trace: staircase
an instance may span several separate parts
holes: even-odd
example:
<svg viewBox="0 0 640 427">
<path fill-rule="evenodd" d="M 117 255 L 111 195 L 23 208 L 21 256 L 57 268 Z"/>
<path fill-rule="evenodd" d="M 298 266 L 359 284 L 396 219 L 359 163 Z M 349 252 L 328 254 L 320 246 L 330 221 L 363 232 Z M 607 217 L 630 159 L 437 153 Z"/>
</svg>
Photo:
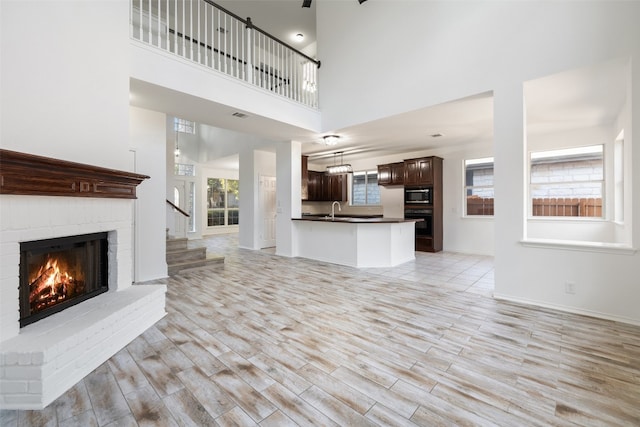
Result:
<svg viewBox="0 0 640 427">
<path fill-rule="evenodd" d="M 198 268 L 219 264 L 224 265 L 224 256 L 219 256 L 207 254 L 206 248 L 202 247 L 196 248 L 188 248 L 188 238 L 174 238 L 167 236 L 166 245 L 166 259 L 168 266 L 168 275 L 172 276 L 189 269 Z"/>
</svg>

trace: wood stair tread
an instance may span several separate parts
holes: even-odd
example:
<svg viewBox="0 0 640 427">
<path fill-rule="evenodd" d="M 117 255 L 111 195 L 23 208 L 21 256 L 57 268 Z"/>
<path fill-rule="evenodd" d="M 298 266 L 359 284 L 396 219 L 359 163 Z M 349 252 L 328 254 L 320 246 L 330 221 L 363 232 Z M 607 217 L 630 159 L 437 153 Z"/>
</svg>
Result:
<svg viewBox="0 0 640 427">
<path fill-rule="evenodd" d="M 202 247 L 188 248 L 188 238 L 179 238 L 167 237 L 166 242 L 166 258 L 168 269 L 168 273 L 170 276 L 190 270 L 207 267 L 213 265 L 224 264 L 224 256 L 212 254 L 208 254 L 206 247 Z"/>
</svg>

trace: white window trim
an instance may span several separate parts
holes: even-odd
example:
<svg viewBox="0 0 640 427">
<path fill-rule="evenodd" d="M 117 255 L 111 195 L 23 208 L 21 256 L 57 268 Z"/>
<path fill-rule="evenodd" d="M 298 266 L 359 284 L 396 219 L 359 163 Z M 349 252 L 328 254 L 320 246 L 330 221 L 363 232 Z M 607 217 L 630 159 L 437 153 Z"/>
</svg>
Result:
<svg viewBox="0 0 640 427">
<path fill-rule="evenodd" d="M 569 221 L 586 222 L 606 222 L 610 220 L 607 216 L 607 201 L 606 197 L 607 189 L 607 167 L 606 144 L 591 144 L 587 146 L 568 147 L 546 150 L 533 150 L 528 152 L 527 173 L 527 221 L 552 221 L 565 222 Z M 602 190 L 602 217 L 560 216 L 533 216 L 532 186 L 531 179 L 532 153 L 556 151 L 569 150 L 593 147 L 596 146 L 602 146 L 603 164 L 603 177 L 601 182 Z M 552 182 L 558 184 L 563 182 Z"/>
<path fill-rule="evenodd" d="M 494 169 L 494 175 L 495 173 L 495 157 L 484 157 L 480 158 L 462 159 L 462 214 L 461 219 L 471 219 L 478 220 L 487 219 L 492 220 L 495 216 L 495 175 L 493 185 L 479 186 L 467 186 L 466 183 L 467 162 L 484 163 L 492 162 Z M 494 189 L 494 215 L 471 215 L 467 214 L 467 190 L 470 188 L 489 188 Z"/>
<path fill-rule="evenodd" d="M 349 205 L 355 207 L 381 207 L 383 203 L 375 204 L 371 204 L 367 203 L 363 204 L 353 204 L 354 199 L 353 194 L 353 179 L 354 175 L 359 174 L 366 174 L 365 182 L 365 186 L 369 185 L 368 184 L 368 173 L 375 173 L 377 176 L 378 170 L 368 170 L 354 171 L 349 177 L 348 183 L 348 187 Z M 368 202 L 368 192 L 365 192 L 365 198 Z"/>
<path fill-rule="evenodd" d="M 238 213 L 240 208 L 228 208 L 228 181 L 239 181 L 239 179 L 235 178 L 207 177 L 206 180 L 206 192 L 208 192 L 208 179 L 224 179 L 225 184 L 224 197 L 224 208 L 211 208 L 214 209 L 220 209 L 224 211 L 225 215 L 225 224 L 221 225 L 209 225 L 209 219 L 208 217 L 209 209 L 207 205 L 208 202 L 204 204 L 205 210 L 205 219 L 206 229 L 210 231 L 223 229 L 224 230 L 231 230 L 238 229 L 239 224 L 228 224 L 229 210 L 238 210 Z"/>
</svg>

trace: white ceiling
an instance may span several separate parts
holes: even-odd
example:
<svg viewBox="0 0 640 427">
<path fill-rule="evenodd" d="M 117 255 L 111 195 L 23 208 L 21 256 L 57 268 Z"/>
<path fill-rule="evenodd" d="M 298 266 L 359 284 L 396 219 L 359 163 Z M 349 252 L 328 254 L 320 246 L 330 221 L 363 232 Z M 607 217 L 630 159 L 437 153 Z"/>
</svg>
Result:
<svg viewBox="0 0 640 427">
<path fill-rule="evenodd" d="M 478 94 L 450 102 L 336 130 L 341 139 L 339 146 L 328 147 L 318 143 L 323 136 L 314 132 L 253 115 L 241 121 L 231 116 L 235 109 L 137 81 L 131 81 L 132 105 L 164 112 L 220 128 L 241 131 L 275 141 L 297 140 L 303 143 L 301 151 L 317 163 L 332 163 L 335 151 L 342 151 L 349 161 L 370 157 L 379 157 L 426 150 L 444 145 L 451 146 L 476 142 L 486 143 L 493 139 L 493 93 Z M 615 60 L 596 66 L 557 74 L 528 82 L 524 84 L 527 116 L 527 131 L 538 133 L 553 132 L 612 123 L 624 104 L 626 93 L 626 60 Z M 299 48 L 287 37 L 298 32 L 305 34 L 305 43 L 315 43 L 315 6 L 312 1 L 312 8 L 301 8 L 302 0 L 227 0 L 215 2 L 242 17 L 251 17 L 255 25 Z M 443 134 L 434 139 L 433 134 Z"/>
</svg>

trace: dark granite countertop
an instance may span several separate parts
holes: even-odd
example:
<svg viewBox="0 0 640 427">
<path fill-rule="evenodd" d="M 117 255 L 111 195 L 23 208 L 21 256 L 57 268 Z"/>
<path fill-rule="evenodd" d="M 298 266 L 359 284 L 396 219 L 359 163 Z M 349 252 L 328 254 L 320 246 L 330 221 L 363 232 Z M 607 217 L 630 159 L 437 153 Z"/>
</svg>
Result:
<svg viewBox="0 0 640 427">
<path fill-rule="evenodd" d="M 332 219 L 330 215 L 304 215 L 300 218 L 292 218 L 292 220 L 299 221 L 308 221 L 329 222 L 352 223 L 398 223 L 422 221 L 422 219 L 387 218 L 377 216 L 373 217 L 361 216 L 336 216 Z"/>
</svg>

